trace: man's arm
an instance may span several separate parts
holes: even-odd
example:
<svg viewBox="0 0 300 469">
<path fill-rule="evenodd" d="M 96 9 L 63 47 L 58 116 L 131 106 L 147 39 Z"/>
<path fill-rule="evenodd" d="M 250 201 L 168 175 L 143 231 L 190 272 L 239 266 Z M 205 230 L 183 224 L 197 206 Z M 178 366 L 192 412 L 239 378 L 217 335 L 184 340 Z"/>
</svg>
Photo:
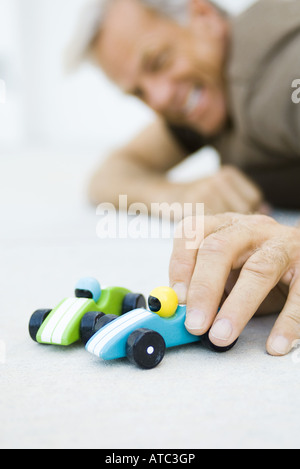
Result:
<svg viewBox="0 0 300 469">
<path fill-rule="evenodd" d="M 103 202 L 112 202 L 117 208 L 118 204 L 119 194 L 127 194 L 129 203 L 142 202 L 148 206 L 153 202 L 162 200 L 170 202 L 180 199 L 181 184 L 171 184 L 167 179 L 166 174 L 173 167 L 181 162 L 187 155 L 168 132 L 164 122 L 158 119 L 128 144 L 112 153 L 109 157 L 94 175 L 91 180 L 89 193 L 91 202 L 95 204 Z"/>
<path fill-rule="evenodd" d="M 127 195 L 129 204 L 137 202 L 144 203 L 149 210 L 151 203 L 156 202 L 160 203 L 165 202 L 171 204 L 175 202 L 183 203 L 204 203 L 207 213 L 220 213 L 228 211 L 234 211 L 242 213 L 247 213 L 259 210 L 262 199 L 261 193 L 258 189 L 248 178 L 235 168 L 223 167 L 213 176 L 186 183 L 173 183 L 168 180 L 168 171 L 183 160 L 188 154 L 184 149 L 175 139 L 163 121 L 159 119 L 146 129 L 127 145 L 113 153 L 93 176 L 90 186 L 90 200 L 95 204 L 106 202 L 113 203 L 118 209 L 119 195 Z"/>
</svg>

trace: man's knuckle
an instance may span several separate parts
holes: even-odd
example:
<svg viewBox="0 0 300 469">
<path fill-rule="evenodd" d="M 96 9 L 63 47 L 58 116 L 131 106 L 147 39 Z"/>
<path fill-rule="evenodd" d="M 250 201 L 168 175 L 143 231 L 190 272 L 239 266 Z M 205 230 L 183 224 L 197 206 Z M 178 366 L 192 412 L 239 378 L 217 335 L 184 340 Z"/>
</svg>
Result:
<svg viewBox="0 0 300 469">
<path fill-rule="evenodd" d="M 274 271 L 273 266 L 269 263 L 267 263 L 262 260 L 254 259 L 256 260 L 252 259 L 247 261 L 244 268 L 244 273 L 248 275 L 250 275 L 255 278 L 259 281 L 264 281 L 273 277 Z"/>
<path fill-rule="evenodd" d="M 273 239 L 265 244 L 261 252 L 263 259 L 268 262 L 274 266 L 278 266 L 281 270 L 282 269 L 288 266 L 290 261 L 290 256 L 286 244 L 284 240 L 278 239 Z"/>
<path fill-rule="evenodd" d="M 201 279 L 197 280 L 194 279 L 190 287 L 188 297 L 188 301 L 191 302 L 201 301 L 201 299 L 206 298 L 210 298 L 214 289 L 213 285 L 209 282 L 206 280 Z"/>
<path fill-rule="evenodd" d="M 287 321 L 291 324 L 294 329 L 295 325 L 298 329 L 300 325 L 300 317 L 299 310 L 294 309 L 290 308 L 285 314 L 285 321 Z"/>
<path fill-rule="evenodd" d="M 257 226 L 257 225 L 264 226 L 268 225 L 269 226 L 273 226 L 278 225 L 278 222 L 273 218 L 266 215 L 260 214 L 252 214 L 254 215 L 250 215 L 249 221 L 252 225 Z"/>
<path fill-rule="evenodd" d="M 245 267 L 245 271 L 251 274 L 261 280 L 274 279 L 280 278 L 283 272 L 287 267 L 289 263 L 289 256 L 287 251 L 285 247 L 281 243 L 275 243 L 274 242 L 267 244 L 261 248 L 257 250 L 255 254 L 246 262 Z"/>
<path fill-rule="evenodd" d="M 186 270 L 191 269 L 194 267 L 194 259 L 189 259 L 182 255 L 177 255 L 172 258 L 170 262 L 170 271 L 171 273 L 180 272 L 184 269 Z"/>
<path fill-rule="evenodd" d="M 189 238 L 195 231 L 196 221 L 196 217 L 194 216 L 189 216 L 184 218 L 178 223 L 176 227 L 174 236 L 175 240 L 178 239 Z"/>
<path fill-rule="evenodd" d="M 220 232 L 216 232 L 207 237 L 202 245 L 200 250 L 199 251 L 199 255 L 201 256 L 205 255 L 218 254 L 222 254 L 227 253 L 229 248 L 230 248 L 230 241 L 226 235 L 225 235 Z"/>
</svg>

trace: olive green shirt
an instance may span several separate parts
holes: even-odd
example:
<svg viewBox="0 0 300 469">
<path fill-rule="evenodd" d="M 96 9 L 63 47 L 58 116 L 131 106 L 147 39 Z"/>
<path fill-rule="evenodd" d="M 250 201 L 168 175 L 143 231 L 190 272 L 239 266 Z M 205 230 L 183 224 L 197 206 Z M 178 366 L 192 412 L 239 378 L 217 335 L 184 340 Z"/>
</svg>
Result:
<svg viewBox="0 0 300 469">
<path fill-rule="evenodd" d="M 293 103 L 292 96 L 294 90 L 291 86 L 295 79 L 300 79 L 300 0 L 260 0 L 240 15 L 230 19 L 232 26 L 232 35 L 230 51 L 227 67 L 227 79 L 230 122 L 225 130 L 213 140 L 207 141 L 198 135 L 197 145 L 195 133 L 172 128 L 172 132 L 189 151 L 195 150 L 206 144 L 211 144 L 219 151 L 222 163 L 234 165 L 246 173 L 260 186 L 269 202 L 279 207 L 292 208 L 300 208 L 300 104 Z"/>
</svg>

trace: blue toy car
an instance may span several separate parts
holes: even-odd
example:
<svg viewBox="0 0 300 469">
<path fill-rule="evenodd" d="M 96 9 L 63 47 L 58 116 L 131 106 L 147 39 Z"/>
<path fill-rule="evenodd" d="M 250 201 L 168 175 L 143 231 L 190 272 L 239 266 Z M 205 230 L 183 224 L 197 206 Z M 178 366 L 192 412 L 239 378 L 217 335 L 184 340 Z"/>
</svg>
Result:
<svg viewBox="0 0 300 469">
<path fill-rule="evenodd" d="M 105 360 L 112 360 L 127 357 L 134 364 L 145 369 L 151 369 L 157 366 L 163 359 L 167 348 L 200 341 L 216 351 L 221 352 L 227 351 L 233 347 L 235 343 L 229 347 L 223 348 L 217 347 L 210 343 L 207 332 L 206 336 L 199 337 L 191 334 L 185 329 L 186 306 L 179 306 L 175 291 L 168 287 L 161 287 L 152 291 L 148 300 L 149 310 L 141 308 L 132 311 L 121 317 L 111 315 L 103 316 L 103 323 L 100 329 L 86 344 L 87 351 Z"/>
</svg>

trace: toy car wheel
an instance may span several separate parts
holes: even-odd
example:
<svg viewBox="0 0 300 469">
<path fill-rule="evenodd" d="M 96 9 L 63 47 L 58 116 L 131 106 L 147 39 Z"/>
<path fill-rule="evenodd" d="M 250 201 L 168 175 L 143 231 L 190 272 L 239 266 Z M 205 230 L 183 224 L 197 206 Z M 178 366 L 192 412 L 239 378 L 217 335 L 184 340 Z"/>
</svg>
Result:
<svg viewBox="0 0 300 469">
<path fill-rule="evenodd" d="M 102 313 L 100 313 L 100 315 L 103 314 L 97 320 L 94 329 L 94 331 L 90 336 L 86 342 L 87 343 L 90 338 L 97 332 L 105 326 L 111 322 L 118 318 L 118 316 L 114 315 L 109 315 L 111 314 L 106 315 Z M 99 314 L 98 312 L 97 314 Z"/>
<path fill-rule="evenodd" d="M 236 344 L 238 341 L 238 339 L 230 345 L 225 347 L 215 346 L 217 345 L 213 344 L 209 338 L 209 330 L 205 335 L 201 336 L 201 343 L 207 348 L 215 352 L 220 353 L 225 353 L 232 349 Z"/>
<path fill-rule="evenodd" d="M 146 302 L 144 296 L 141 294 L 130 293 L 125 296 L 125 297 L 123 301 L 122 310 L 122 314 L 125 314 L 133 310 L 140 308 L 146 308 Z"/>
<path fill-rule="evenodd" d="M 90 339 L 99 329 L 98 325 L 100 320 L 104 315 L 105 317 L 104 313 L 100 312 L 89 312 L 85 314 L 81 320 L 80 327 L 80 336 L 83 343 L 86 344 Z"/>
<path fill-rule="evenodd" d="M 31 338 L 35 341 L 36 341 L 36 337 L 39 330 L 45 320 L 52 310 L 50 309 L 45 309 L 41 310 L 38 310 L 34 312 L 30 319 L 29 324 L 29 333 Z"/>
<path fill-rule="evenodd" d="M 128 359 L 134 364 L 142 368 L 147 369 L 151 369 L 155 367 L 163 360 L 165 353 L 166 345 L 164 340 L 162 336 L 158 333 L 154 331 L 147 329 L 140 328 L 142 329 L 138 329 L 131 334 L 127 340 L 126 351 Z"/>
</svg>

